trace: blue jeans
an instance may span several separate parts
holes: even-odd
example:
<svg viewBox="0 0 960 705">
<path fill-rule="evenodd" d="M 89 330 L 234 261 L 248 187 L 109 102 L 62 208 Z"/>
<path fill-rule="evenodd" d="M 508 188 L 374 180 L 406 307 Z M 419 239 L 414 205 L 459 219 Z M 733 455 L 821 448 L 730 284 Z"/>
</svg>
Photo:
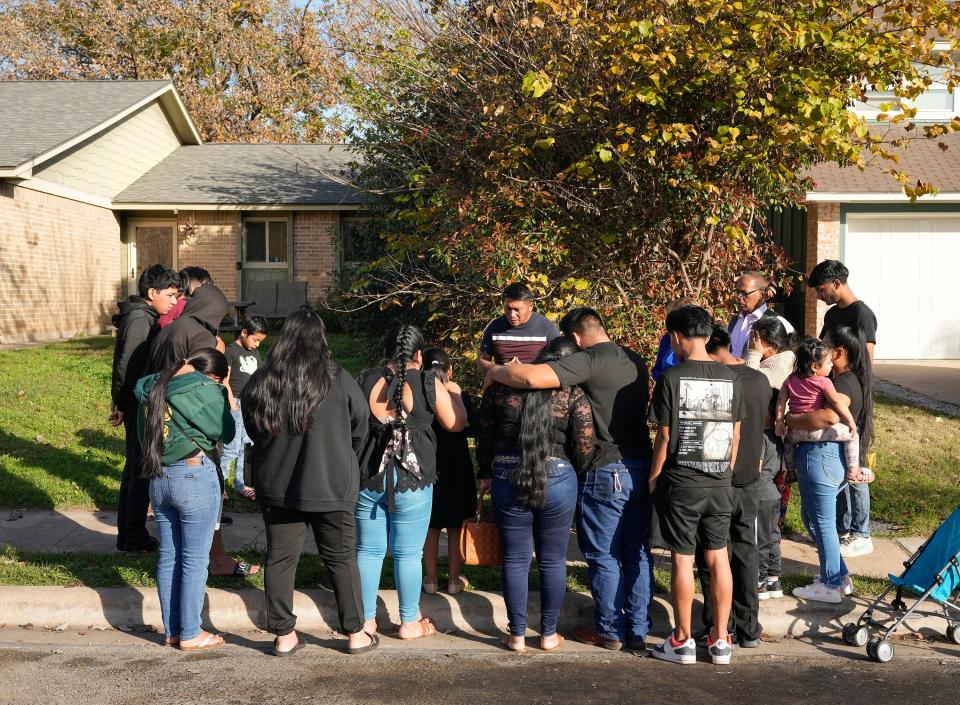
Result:
<svg viewBox="0 0 960 705">
<path fill-rule="evenodd" d="M 187 465 L 184 459 L 163 468 L 163 476 L 150 481 L 149 495 L 154 511 L 159 540 L 159 558 L 157 566 L 157 584 L 165 633 L 168 638 L 187 640 L 196 638 L 201 633 L 201 619 L 210 550 L 220 501 L 220 488 L 216 467 L 206 456 L 200 456 L 202 461 L 200 465 Z"/>
<path fill-rule="evenodd" d="M 856 537 L 861 537 L 865 538 L 870 536 L 869 520 L 870 516 L 870 485 L 861 483 L 846 483 L 841 489 L 837 499 L 837 530 L 839 534 L 851 534 Z"/>
<path fill-rule="evenodd" d="M 587 561 L 591 592 L 595 601 L 594 625 L 598 634 L 605 639 L 623 640 L 625 636 L 637 640 L 645 640 L 652 623 L 649 612 L 653 591 L 653 574 L 649 543 L 651 508 L 648 485 L 649 461 L 644 459 L 624 459 L 588 472 L 579 479 L 579 498 L 576 517 L 578 544 Z"/>
<path fill-rule="evenodd" d="M 808 531 L 817 544 L 821 582 L 832 587 L 840 587 L 844 576 L 849 573 L 840 553 L 840 548 L 836 513 L 838 492 L 845 482 L 846 466 L 842 445 L 838 442 L 804 442 L 797 445 L 795 453 L 796 468 L 802 504 L 802 519 Z"/>
<path fill-rule="evenodd" d="M 221 469 L 229 476 L 230 463 L 236 459 L 234 474 L 234 487 L 237 492 L 241 492 L 245 486 L 244 475 L 245 451 L 245 445 L 253 443 L 245 430 L 241 410 L 231 411 L 236 430 L 233 440 L 225 445 L 221 459 Z"/>
<path fill-rule="evenodd" d="M 376 616 L 376 603 L 383 563 L 388 546 L 393 557 L 395 581 L 397 588 L 401 622 L 413 622 L 419 618 L 419 604 L 422 581 L 422 550 L 426 537 L 431 513 L 433 485 L 426 488 L 395 493 L 395 512 L 388 511 L 388 498 L 387 493 L 361 489 L 355 512 L 357 528 L 357 563 L 359 568 L 365 621 Z"/>
<path fill-rule="evenodd" d="M 560 611 L 566 592 L 566 559 L 569 536 L 577 499 L 577 478 L 570 461 L 553 458 L 547 461 L 547 481 L 545 503 L 542 509 L 531 509 L 515 501 L 512 479 L 518 467 L 516 460 L 497 458 L 494 463 L 492 477 L 492 502 L 503 548 L 502 578 L 504 598 L 508 615 L 510 635 L 524 636 L 527 626 L 528 579 L 532 553 L 536 551 L 540 585 L 541 615 L 541 636 L 556 634 Z"/>
</svg>

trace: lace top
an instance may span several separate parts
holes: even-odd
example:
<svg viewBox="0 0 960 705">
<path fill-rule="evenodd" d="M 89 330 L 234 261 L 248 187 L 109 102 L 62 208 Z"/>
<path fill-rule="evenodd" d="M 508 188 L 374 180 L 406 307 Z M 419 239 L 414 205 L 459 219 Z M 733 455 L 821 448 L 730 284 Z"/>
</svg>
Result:
<svg viewBox="0 0 960 705">
<path fill-rule="evenodd" d="M 371 413 L 369 421 L 369 431 L 360 455 L 361 488 L 377 492 L 390 491 L 388 484 L 392 484 L 392 467 L 397 466 L 397 481 L 394 490 L 399 492 L 427 487 L 436 481 L 436 438 L 432 425 L 435 415 L 436 376 L 432 371 L 423 372 L 409 368 L 406 373 L 406 382 L 413 394 L 413 409 L 405 412 L 403 425 L 395 418 L 381 420 Z M 363 372 L 357 380 L 367 400 L 380 379 L 387 379 L 387 399 L 393 399 L 396 381 L 393 371 L 388 368 L 380 368 Z"/>
<path fill-rule="evenodd" d="M 476 422 L 477 455 L 479 470 L 478 476 L 482 478 L 490 477 L 495 455 L 519 455 L 519 417 L 522 400 L 526 392 L 495 383 L 483 395 Z M 577 385 L 553 391 L 552 396 L 553 423 L 551 456 L 569 459 L 579 474 L 587 470 L 594 452 L 595 440 L 592 407 L 584 392 Z"/>
</svg>

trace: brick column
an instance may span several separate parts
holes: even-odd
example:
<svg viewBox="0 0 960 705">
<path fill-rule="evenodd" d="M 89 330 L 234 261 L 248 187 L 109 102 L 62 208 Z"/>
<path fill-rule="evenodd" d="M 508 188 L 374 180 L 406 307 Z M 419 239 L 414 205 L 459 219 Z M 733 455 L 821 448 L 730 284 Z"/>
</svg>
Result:
<svg viewBox="0 0 960 705">
<path fill-rule="evenodd" d="M 820 262 L 827 259 L 840 259 L 840 203 L 811 202 L 807 204 L 808 213 L 807 222 L 807 255 L 805 265 L 805 275 L 809 275 L 810 271 Z M 805 334 L 814 336 L 818 334 L 823 324 L 823 319 L 827 306 L 817 300 L 814 287 L 805 287 Z"/>
<path fill-rule="evenodd" d="M 308 301 L 313 302 L 335 286 L 338 263 L 335 232 L 339 217 L 338 211 L 299 211 L 294 214 L 294 274 L 296 281 L 307 281 Z"/>
</svg>

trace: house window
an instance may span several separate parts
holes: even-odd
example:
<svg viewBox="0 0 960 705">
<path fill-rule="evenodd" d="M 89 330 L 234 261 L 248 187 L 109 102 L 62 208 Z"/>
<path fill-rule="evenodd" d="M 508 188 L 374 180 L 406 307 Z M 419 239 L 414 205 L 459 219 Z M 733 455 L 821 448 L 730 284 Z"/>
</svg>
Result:
<svg viewBox="0 0 960 705">
<path fill-rule="evenodd" d="M 930 121 L 949 120 L 960 113 L 960 91 L 951 93 L 943 81 L 944 68 L 924 66 L 924 70 L 932 80 L 926 91 L 910 102 L 918 110 L 915 121 Z M 882 111 L 880 106 L 886 104 L 899 104 L 899 99 L 891 88 L 867 91 L 866 102 L 857 101 L 853 107 L 854 112 L 869 119 L 875 119 L 877 115 L 884 113 L 891 116 L 901 111 L 897 109 Z"/>
<path fill-rule="evenodd" d="M 246 255 L 245 259 L 248 264 L 285 264 L 287 260 L 288 244 L 287 219 L 282 220 L 260 220 L 254 221 L 248 220 L 245 225 L 245 242 Z"/>
</svg>

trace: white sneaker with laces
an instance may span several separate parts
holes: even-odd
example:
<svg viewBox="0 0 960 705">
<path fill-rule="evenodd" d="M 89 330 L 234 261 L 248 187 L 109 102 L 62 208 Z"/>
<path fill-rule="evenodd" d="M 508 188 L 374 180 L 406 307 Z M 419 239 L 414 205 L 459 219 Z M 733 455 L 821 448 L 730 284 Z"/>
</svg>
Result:
<svg viewBox="0 0 960 705">
<path fill-rule="evenodd" d="M 848 596 L 852 595 L 853 591 L 853 585 L 851 577 L 848 574 L 842 577 L 841 592 L 842 596 Z"/>
<path fill-rule="evenodd" d="M 845 558 L 852 558 L 871 554 L 874 549 L 871 537 L 857 537 L 851 535 L 841 540 L 840 545 L 840 554 Z"/>
<path fill-rule="evenodd" d="M 825 585 L 817 579 L 814 582 L 806 586 L 798 587 L 794 589 L 792 594 L 796 597 L 809 601 L 814 601 L 834 604 L 838 604 L 842 602 L 842 593 L 841 588 L 831 587 Z"/>
</svg>

